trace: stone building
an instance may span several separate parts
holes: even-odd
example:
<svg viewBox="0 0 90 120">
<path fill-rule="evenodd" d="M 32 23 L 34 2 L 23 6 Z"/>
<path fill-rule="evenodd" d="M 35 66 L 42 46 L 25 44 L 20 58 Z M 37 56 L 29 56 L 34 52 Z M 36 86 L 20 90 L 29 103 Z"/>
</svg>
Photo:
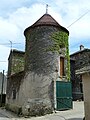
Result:
<svg viewBox="0 0 90 120">
<path fill-rule="evenodd" d="M 25 52 L 21 51 L 19 51 L 14 49 L 10 51 L 10 54 L 8 60 L 8 76 L 12 75 L 19 72 L 24 70 L 25 56 Z"/>
<path fill-rule="evenodd" d="M 75 72 L 75 71 L 81 69 L 87 62 L 87 66 L 89 64 L 90 60 L 90 49 L 83 48 L 85 47 L 82 45 L 80 47 L 80 50 L 76 52 L 71 55 L 70 54 L 71 62 L 71 77 L 72 85 L 73 89 L 72 87 L 73 92 L 72 90 L 73 94 L 73 99 L 76 100 L 83 100 L 83 88 L 82 79 L 82 75 L 78 74 L 78 76 Z"/>
<path fill-rule="evenodd" d="M 21 112 L 26 115 L 26 114 L 31 115 L 43 115 L 48 113 L 52 113 L 52 112 L 56 106 L 56 92 L 55 87 L 56 81 L 59 77 L 59 81 L 66 81 L 66 82 L 70 80 L 70 61 L 69 56 L 68 37 L 69 33 L 67 29 L 58 24 L 54 18 L 50 15 L 49 14 L 45 14 L 31 26 L 25 29 L 24 34 L 26 38 L 25 58 L 25 64 L 24 71 L 15 70 L 19 72 L 8 77 L 7 92 L 7 103 L 6 107 L 11 110 L 19 113 Z"/>
<path fill-rule="evenodd" d="M 76 74 L 79 75 L 83 76 L 82 77 L 83 89 L 84 98 L 84 102 L 85 116 L 85 120 L 90 120 L 90 112 L 89 114 L 90 108 L 90 52 L 89 54 L 90 50 L 90 49 L 87 49 L 87 55 L 85 54 L 83 61 L 84 63 L 82 67 L 81 65 L 81 68 L 76 70 Z"/>
</svg>

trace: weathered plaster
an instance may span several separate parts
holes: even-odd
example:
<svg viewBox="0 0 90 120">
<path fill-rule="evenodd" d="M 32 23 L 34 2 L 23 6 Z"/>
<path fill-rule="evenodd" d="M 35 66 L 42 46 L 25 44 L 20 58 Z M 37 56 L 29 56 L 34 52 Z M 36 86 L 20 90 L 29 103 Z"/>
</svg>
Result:
<svg viewBox="0 0 90 120">
<path fill-rule="evenodd" d="M 90 107 L 90 74 L 88 73 L 86 73 L 82 75 L 83 85 L 84 98 L 85 112 L 85 120 L 90 120 L 90 113 L 89 115 Z"/>
</svg>

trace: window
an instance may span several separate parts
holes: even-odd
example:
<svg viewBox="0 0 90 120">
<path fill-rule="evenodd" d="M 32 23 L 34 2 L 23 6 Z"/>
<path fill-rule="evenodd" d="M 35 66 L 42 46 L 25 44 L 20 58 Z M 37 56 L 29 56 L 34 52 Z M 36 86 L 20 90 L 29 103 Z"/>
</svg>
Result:
<svg viewBox="0 0 90 120">
<path fill-rule="evenodd" d="M 13 93 L 13 99 L 16 99 L 16 90 L 14 88 Z"/>
<path fill-rule="evenodd" d="M 64 58 L 62 57 L 60 57 L 60 77 L 63 77 L 64 75 Z"/>
</svg>

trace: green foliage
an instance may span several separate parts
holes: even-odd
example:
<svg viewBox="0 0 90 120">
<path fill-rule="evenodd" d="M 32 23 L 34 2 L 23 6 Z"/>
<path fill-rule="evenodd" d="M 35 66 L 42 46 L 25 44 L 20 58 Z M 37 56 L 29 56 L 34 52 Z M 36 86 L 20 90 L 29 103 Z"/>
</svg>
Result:
<svg viewBox="0 0 90 120">
<path fill-rule="evenodd" d="M 56 51 L 60 53 L 60 48 L 62 48 L 66 47 L 67 49 L 68 45 L 68 34 L 64 32 L 60 31 L 56 32 L 55 33 L 51 35 L 51 39 L 54 41 L 54 45 L 53 46 L 48 49 L 54 52 L 55 51 Z"/>
<path fill-rule="evenodd" d="M 13 60 L 12 69 L 12 73 L 17 73 L 23 70 L 24 70 L 24 58 L 19 56 L 19 55 L 15 56 L 14 56 Z"/>
<path fill-rule="evenodd" d="M 49 47 L 49 51 L 55 52 L 55 51 L 59 53 L 60 55 L 60 49 L 65 48 L 66 49 L 65 52 L 65 59 L 67 59 L 67 64 L 66 69 L 67 67 L 66 73 L 67 79 L 70 80 L 70 63 L 69 50 L 68 38 L 68 34 L 67 33 L 62 31 L 57 31 L 59 32 L 55 32 L 55 33 L 51 35 L 51 38 L 54 42 L 53 46 Z"/>
</svg>

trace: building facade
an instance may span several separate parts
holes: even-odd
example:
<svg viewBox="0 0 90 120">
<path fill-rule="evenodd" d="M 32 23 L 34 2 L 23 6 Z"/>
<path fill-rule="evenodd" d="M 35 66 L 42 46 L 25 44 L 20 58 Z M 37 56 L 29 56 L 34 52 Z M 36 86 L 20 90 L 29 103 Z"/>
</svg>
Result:
<svg viewBox="0 0 90 120">
<path fill-rule="evenodd" d="M 85 118 L 83 119 L 88 120 L 90 119 L 90 113 L 89 115 L 90 107 L 90 94 L 89 96 L 90 92 L 90 58 L 88 58 L 84 57 L 86 58 L 85 60 L 84 58 L 84 67 L 83 65 L 80 69 L 76 70 L 76 74 L 78 75 L 82 75 L 83 88 L 84 98 L 84 104 L 85 114 Z M 87 57 L 90 57 L 90 54 L 88 54 L 89 56 Z M 87 63 L 86 60 L 86 59 L 87 59 Z M 89 53 L 89 50 L 88 51 Z"/>
</svg>

